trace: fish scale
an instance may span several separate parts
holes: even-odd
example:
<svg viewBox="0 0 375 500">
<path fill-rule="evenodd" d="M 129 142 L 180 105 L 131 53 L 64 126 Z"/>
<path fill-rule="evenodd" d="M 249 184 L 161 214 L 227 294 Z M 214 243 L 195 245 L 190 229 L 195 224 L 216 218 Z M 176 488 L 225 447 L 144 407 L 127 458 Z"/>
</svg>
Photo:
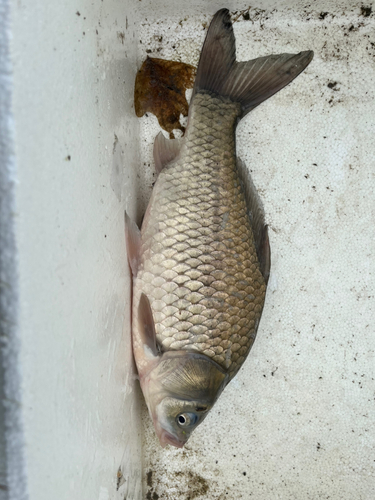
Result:
<svg viewBox="0 0 375 500">
<path fill-rule="evenodd" d="M 260 269 L 245 197 L 236 166 L 234 128 L 240 112 L 239 104 L 208 92 L 196 94 L 191 110 L 187 134 L 177 160 L 166 166 L 159 175 L 142 227 L 142 240 L 141 257 L 134 285 L 133 325 L 137 325 L 139 299 L 142 293 L 147 294 L 154 317 L 157 340 L 163 351 L 182 350 L 198 352 L 211 358 L 228 371 L 230 378 L 234 376 L 246 357 L 253 343 L 265 299 L 266 285 Z"/>
</svg>

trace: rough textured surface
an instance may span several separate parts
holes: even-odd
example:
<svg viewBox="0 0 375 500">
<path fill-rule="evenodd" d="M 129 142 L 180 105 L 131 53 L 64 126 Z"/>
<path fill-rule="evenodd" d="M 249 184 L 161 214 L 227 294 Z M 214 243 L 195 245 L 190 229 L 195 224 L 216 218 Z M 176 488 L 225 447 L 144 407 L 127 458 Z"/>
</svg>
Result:
<svg viewBox="0 0 375 500">
<path fill-rule="evenodd" d="M 241 106 L 208 94 L 196 94 L 191 113 L 190 124 L 179 157 L 165 168 L 159 175 L 142 228 L 142 254 L 139 270 L 134 282 L 133 328 L 137 328 L 139 300 L 142 292 L 147 295 L 152 307 L 158 341 L 163 350 L 192 350 L 205 354 L 227 370 L 232 376 L 238 371 L 254 341 L 264 302 L 266 287 L 259 265 L 248 210 L 236 166 L 234 139 L 234 126 Z"/>
<path fill-rule="evenodd" d="M 373 194 L 375 187 L 374 133 L 375 19 L 369 3 L 315 2 L 309 6 L 304 2 L 258 3 L 261 8 L 234 14 L 238 59 L 243 60 L 268 54 L 313 49 L 315 53 L 314 61 L 295 82 L 248 115 L 237 130 L 237 151 L 250 169 L 265 206 L 273 256 L 272 269 L 261 323 L 256 341 L 246 362 L 183 450 L 160 449 L 146 410 L 144 414 L 144 477 L 145 497 L 169 500 L 205 499 L 314 500 L 318 498 L 371 500 L 375 497 L 374 440 L 374 321 L 374 217 Z M 214 11 L 223 5 L 214 2 L 190 5 L 170 16 L 168 2 L 142 2 L 144 16 L 139 47 L 141 61 L 146 53 L 196 64 L 208 24 Z M 143 175 L 151 190 L 152 182 L 152 142 L 159 130 L 156 119 L 143 117 L 140 123 L 144 167 L 151 166 Z"/>
</svg>

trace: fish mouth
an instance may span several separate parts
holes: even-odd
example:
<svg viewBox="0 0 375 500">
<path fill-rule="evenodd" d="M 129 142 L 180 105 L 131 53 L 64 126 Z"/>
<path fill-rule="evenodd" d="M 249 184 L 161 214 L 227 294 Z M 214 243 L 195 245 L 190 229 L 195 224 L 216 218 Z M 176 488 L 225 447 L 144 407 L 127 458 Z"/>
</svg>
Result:
<svg viewBox="0 0 375 500">
<path fill-rule="evenodd" d="M 182 448 L 186 442 L 187 441 L 182 441 L 167 431 L 163 429 L 160 434 L 159 437 L 160 443 L 163 448 L 168 444 L 178 448 Z"/>
</svg>

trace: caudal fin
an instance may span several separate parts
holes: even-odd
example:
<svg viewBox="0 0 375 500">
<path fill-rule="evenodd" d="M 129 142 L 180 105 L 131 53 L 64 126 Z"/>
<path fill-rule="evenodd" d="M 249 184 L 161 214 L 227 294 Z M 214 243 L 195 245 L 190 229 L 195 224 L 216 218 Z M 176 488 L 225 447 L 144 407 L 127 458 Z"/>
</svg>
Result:
<svg viewBox="0 0 375 500">
<path fill-rule="evenodd" d="M 313 58 L 313 51 L 307 51 L 296 54 L 284 54 L 267 56 L 244 62 L 236 62 L 235 39 L 228 9 L 221 9 L 215 15 L 211 23 L 202 49 L 193 92 L 193 96 L 200 91 L 207 90 L 229 98 L 233 101 L 242 103 L 242 117 L 261 103 L 287 85 L 306 68 Z"/>
</svg>

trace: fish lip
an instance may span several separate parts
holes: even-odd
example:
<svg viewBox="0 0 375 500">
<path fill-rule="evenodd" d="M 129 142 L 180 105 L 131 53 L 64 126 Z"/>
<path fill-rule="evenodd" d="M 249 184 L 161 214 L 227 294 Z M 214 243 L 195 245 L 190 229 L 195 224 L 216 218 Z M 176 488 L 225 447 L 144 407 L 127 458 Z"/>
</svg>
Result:
<svg viewBox="0 0 375 500">
<path fill-rule="evenodd" d="M 182 441 L 174 436 L 174 435 L 163 429 L 160 434 L 159 437 L 160 443 L 163 448 L 168 444 L 178 448 L 181 448 L 185 445 L 186 441 Z"/>
</svg>

